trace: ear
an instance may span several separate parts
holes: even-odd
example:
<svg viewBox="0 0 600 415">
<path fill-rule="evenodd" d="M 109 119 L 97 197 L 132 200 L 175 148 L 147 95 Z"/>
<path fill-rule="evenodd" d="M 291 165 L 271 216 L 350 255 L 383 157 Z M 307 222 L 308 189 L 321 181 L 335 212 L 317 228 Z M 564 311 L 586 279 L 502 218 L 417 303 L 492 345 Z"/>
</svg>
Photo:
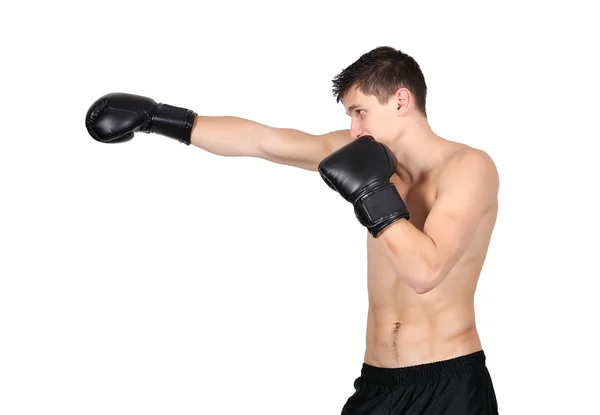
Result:
<svg viewBox="0 0 600 415">
<path fill-rule="evenodd" d="M 407 112 L 408 108 L 411 98 L 410 91 L 405 88 L 399 88 L 395 93 L 393 99 L 395 100 L 396 110 L 398 111 L 398 115 L 402 115 Z"/>
</svg>

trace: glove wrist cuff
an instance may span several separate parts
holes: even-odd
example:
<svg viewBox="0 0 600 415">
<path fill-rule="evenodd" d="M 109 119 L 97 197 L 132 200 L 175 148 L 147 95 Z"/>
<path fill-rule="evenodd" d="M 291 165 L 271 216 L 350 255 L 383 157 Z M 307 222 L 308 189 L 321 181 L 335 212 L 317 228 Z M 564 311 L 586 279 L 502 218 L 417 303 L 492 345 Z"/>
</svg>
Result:
<svg viewBox="0 0 600 415">
<path fill-rule="evenodd" d="M 191 133 L 196 113 L 188 109 L 173 106 L 165 104 L 159 104 L 157 109 L 152 118 L 152 123 L 151 132 L 169 137 L 187 145 L 191 144 Z"/>
<path fill-rule="evenodd" d="M 396 187 L 391 182 L 383 182 L 361 195 L 354 203 L 354 208 L 356 216 L 359 222 L 369 230 L 373 237 L 377 237 L 384 228 L 397 221 L 403 218 L 410 219 L 409 213 Z"/>
</svg>

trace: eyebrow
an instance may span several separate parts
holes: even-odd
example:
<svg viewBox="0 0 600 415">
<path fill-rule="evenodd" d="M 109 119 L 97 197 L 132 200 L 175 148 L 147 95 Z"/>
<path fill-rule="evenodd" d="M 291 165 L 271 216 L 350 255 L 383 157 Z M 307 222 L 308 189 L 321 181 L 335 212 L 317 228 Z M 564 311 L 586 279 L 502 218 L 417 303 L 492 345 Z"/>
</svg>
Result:
<svg viewBox="0 0 600 415">
<path fill-rule="evenodd" d="M 351 105 L 346 112 L 346 114 L 348 114 L 352 112 L 354 110 L 360 106 L 357 104 L 353 104 L 355 105 Z"/>
</svg>

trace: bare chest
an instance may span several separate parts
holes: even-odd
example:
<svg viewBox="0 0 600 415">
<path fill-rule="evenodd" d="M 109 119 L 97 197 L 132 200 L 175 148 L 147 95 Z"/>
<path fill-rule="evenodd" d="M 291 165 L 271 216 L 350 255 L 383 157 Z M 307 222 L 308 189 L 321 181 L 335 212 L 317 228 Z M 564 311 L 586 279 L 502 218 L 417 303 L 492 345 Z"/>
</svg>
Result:
<svg viewBox="0 0 600 415">
<path fill-rule="evenodd" d="M 437 197 L 436 185 L 433 179 L 426 180 L 422 183 L 412 187 L 408 187 L 405 183 L 402 182 L 398 176 L 394 174 L 391 178 L 392 183 L 395 185 L 410 213 L 410 222 L 418 229 L 422 231 L 425 222 L 434 204 Z"/>
</svg>

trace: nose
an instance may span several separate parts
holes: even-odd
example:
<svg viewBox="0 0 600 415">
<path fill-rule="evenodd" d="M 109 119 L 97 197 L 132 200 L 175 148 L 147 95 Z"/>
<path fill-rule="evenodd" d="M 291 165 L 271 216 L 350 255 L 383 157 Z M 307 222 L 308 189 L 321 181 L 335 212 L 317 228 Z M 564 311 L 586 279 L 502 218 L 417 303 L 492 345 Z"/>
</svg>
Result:
<svg viewBox="0 0 600 415">
<path fill-rule="evenodd" d="M 354 138 L 358 138 L 363 135 L 363 133 L 362 129 L 358 121 L 353 120 L 351 124 L 350 135 Z"/>
</svg>

